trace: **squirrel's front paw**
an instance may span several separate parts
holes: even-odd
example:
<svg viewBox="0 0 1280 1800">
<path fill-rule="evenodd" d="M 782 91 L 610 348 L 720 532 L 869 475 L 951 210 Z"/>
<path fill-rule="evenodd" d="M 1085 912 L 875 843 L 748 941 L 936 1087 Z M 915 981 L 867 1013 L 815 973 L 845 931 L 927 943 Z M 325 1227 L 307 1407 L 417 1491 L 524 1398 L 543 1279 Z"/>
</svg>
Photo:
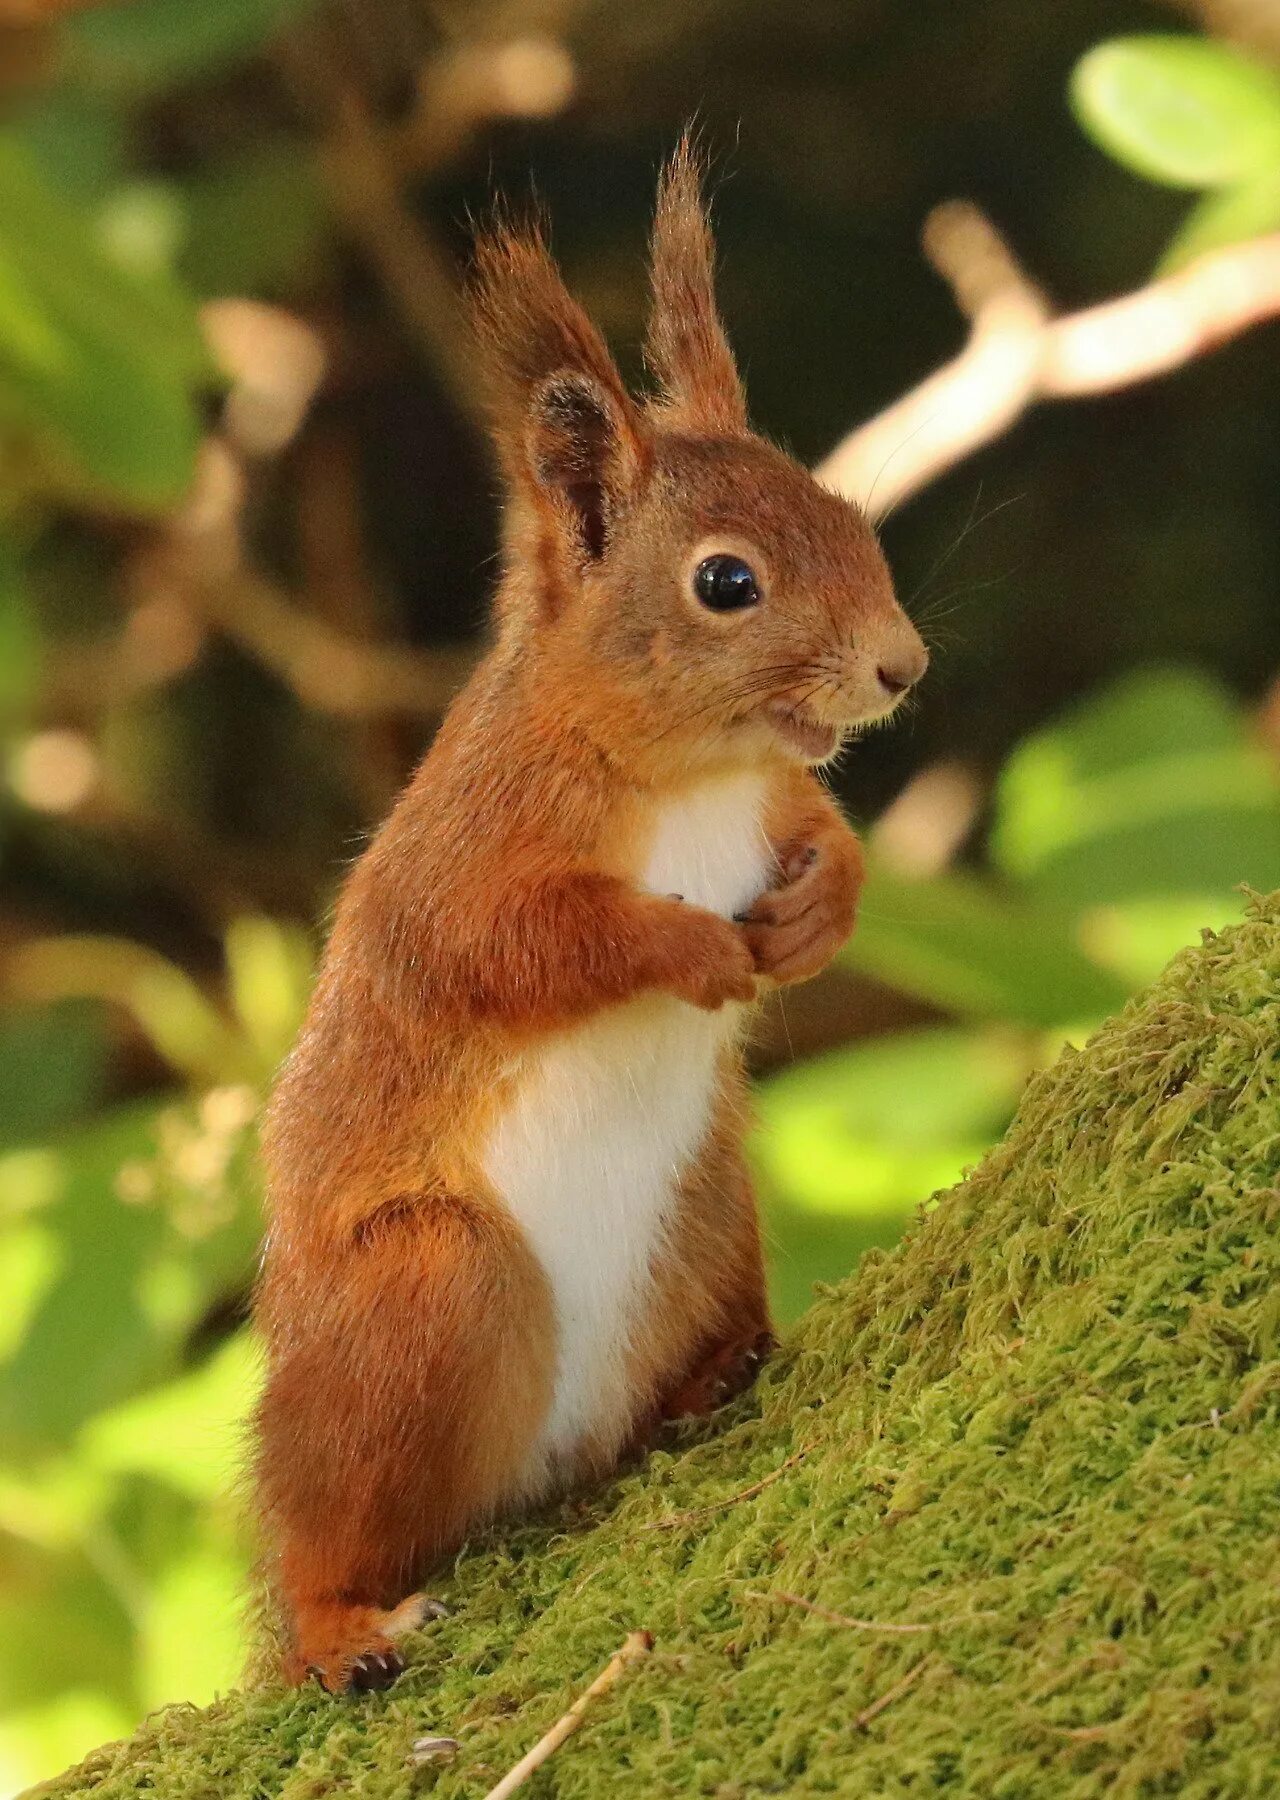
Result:
<svg viewBox="0 0 1280 1800">
<path fill-rule="evenodd" d="M 667 945 L 668 985 L 682 998 L 703 1010 L 716 1011 L 728 1002 L 750 1002 L 757 996 L 756 964 L 741 928 L 702 908 L 677 904 Z"/>
<path fill-rule="evenodd" d="M 832 959 L 852 931 L 860 887 L 860 869 L 858 861 L 822 844 L 795 850 L 783 866 L 784 884 L 762 894 L 741 924 L 757 973 L 780 986 L 805 980 L 819 973 Z"/>
</svg>

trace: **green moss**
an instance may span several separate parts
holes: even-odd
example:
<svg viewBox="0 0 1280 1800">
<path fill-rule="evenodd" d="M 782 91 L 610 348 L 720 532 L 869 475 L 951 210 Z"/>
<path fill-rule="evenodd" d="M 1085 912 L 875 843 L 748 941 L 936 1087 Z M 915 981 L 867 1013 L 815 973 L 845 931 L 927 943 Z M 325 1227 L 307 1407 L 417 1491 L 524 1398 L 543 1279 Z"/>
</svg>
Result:
<svg viewBox="0 0 1280 1800">
<path fill-rule="evenodd" d="M 851 1281 L 820 1299 L 758 1390 L 717 1433 L 688 1439 L 600 1498 L 470 1553 L 443 1586 L 457 1612 L 414 1641 L 412 1668 L 390 1696 L 344 1701 L 267 1689 L 153 1717 L 128 1744 L 104 1748 L 42 1794 L 205 1798 L 478 1795 L 535 1740 L 637 1625 L 657 1634 L 655 1657 L 605 1698 L 529 1791 L 556 1796 L 824 1794 L 1033 1800 L 1177 1794 L 1183 1800 L 1275 1794 L 1280 1763 L 1280 1591 L 1276 1549 L 1280 1462 L 1280 894 L 1232 931 L 1182 955 L 1159 982 L 1091 1041 L 1031 1083 L 1008 1138 L 889 1254 L 871 1253 Z M 452 1768 L 412 1772 L 405 1761 L 413 1738 L 427 1732 L 456 1734 L 463 1752 Z M 882 1627 L 836 1624 L 779 1597 L 787 1593 Z M 855 1717 L 915 1670 L 915 1680 L 865 1727 Z"/>
</svg>

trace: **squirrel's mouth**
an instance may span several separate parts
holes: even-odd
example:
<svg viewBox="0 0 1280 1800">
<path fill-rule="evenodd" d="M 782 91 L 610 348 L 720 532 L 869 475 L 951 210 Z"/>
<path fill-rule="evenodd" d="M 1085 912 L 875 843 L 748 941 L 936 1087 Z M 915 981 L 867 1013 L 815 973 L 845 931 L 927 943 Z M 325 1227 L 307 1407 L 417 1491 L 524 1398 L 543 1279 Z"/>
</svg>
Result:
<svg viewBox="0 0 1280 1800">
<path fill-rule="evenodd" d="M 838 729 L 816 719 L 804 709 L 777 701 L 767 709 L 770 724 L 787 745 L 807 763 L 820 763 L 829 760 L 841 746 L 843 735 Z"/>
</svg>

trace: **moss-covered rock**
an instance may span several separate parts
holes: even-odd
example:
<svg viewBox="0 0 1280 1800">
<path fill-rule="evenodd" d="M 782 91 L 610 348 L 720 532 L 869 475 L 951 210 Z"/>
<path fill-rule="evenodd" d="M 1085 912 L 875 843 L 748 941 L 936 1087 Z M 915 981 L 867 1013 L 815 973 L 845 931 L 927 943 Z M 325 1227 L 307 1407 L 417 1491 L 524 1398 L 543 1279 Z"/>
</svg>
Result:
<svg viewBox="0 0 1280 1800">
<path fill-rule="evenodd" d="M 264 1688 L 201 1710 L 171 1708 L 41 1792 L 202 1800 L 479 1794 L 541 1734 L 636 1626 L 656 1634 L 656 1653 L 604 1698 L 530 1791 L 563 1796 L 821 1794 L 898 1797 L 1274 1796 L 1280 1780 L 1280 894 L 1238 928 L 1180 956 L 1163 979 L 1092 1040 L 1031 1083 L 1007 1140 L 918 1221 L 898 1250 L 868 1257 L 851 1281 L 820 1299 L 786 1351 L 722 1430 L 673 1448 L 602 1496 L 467 1555 L 442 1588 L 457 1610 L 414 1641 L 411 1669 L 389 1696 L 345 1700 Z M 409 1747 L 424 1732 L 456 1735 L 462 1753 L 450 1768 L 411 1769 Z"/>
</svg>

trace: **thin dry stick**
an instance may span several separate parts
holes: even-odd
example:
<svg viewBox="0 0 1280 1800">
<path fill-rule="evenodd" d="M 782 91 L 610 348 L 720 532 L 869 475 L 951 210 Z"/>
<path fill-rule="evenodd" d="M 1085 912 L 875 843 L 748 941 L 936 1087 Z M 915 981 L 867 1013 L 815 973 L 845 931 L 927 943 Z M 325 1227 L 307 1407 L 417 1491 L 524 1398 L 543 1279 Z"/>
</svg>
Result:
<svg viewBox="0 0 1280 1800">
<path fill-rule="evenodd" d="M 855 1729 L 865 1729 L 872 1721 L 913 1687 L 934 1659 L 926 1655 L 913 1666 L 901 1680 L 882 1694 L 854 1717 L 853 1724 Z"/>
<path fill-rule="evenodd" d="M 647 1657 L 652 1650 L 654 1641 L 651 1633 L 641 1630 L 630 1634 L 620 1649 L 591 1684 L 556 1723 L 485 1796 L 483 1800 L 504 1800 L 518 1789 L 579 1727 L 591 1702 L 614 1685 L 628 1669 Z"/>
<path fill-rule="evenodd" d="M 644 1530 L 671 1530 L 696 1522 L 756 1496 L 777 1481 L 784 1473 L 804 1459 L 808 1452 L 807 1447 L 791 1455 L 771 1473 L 749 1487 L 708 1506 L 674 1515 L 645 1525 Z"/>
<path fill-rule="evenodd" d="M 953 361 L 844 438 L 816 470 L 818 476 L 880 518 L 981 446 L 1002 434 L 1035 401 L 1111 391 L 1167 373 L 1254 324 L 1280 315 L 1280 233 L 1208 253 L 1176 273 L 1102 305 L 1056 319 L 992 224 L 970 203 L 956 201 L 934 210 L 925 226 L 924 251 L 972 322 L 971 338 Z"/>
<path fill-rule="evenodd" d="M 930 1631 L 938 1628 L 934 1623 L 900 1623 L 869 1621 L 844 1614 L 817 1604 L 801 1596 L 780 1590 L 772 1590 L 767 1593 L 747 1592 L 747 1599 L 771 1600 L 793 1606 L 826 1621 L 840 1626 L 864 1631 L 894 1634 L 910 1634 Z"/>
</svg>

